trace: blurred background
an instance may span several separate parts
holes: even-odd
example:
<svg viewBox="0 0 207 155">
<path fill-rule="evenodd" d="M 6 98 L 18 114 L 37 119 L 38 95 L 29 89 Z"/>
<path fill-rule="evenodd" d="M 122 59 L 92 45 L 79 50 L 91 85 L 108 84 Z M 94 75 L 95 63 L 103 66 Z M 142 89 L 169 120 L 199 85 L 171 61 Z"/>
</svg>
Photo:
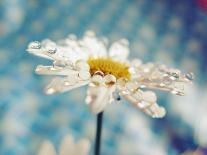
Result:
<svg viewBox="0 0 207 155">
<path fill-rule="evenodd" d="M 201 0 L 85 0 L 61 0 L 57 1 L 45 0 L 0 0 L 0 155 L 36 155 L 41 142 L 46 139 L 51 140 L 57 149 L 61 140 L 68 132 L 78 139 L 84 137 L 89 138 L 92 143 L 94 142 L 96 117 L 90 113 L 84 101 L 86 94 L 86 88 L 79 88 L 68 93 L 46 96 L 43 92 L 43 88 L 50 81 L 48 77 L 35 75 L 34 71 L 36 64 L 48 64 L 46 60 L 32 56 L 25 51 L 29 42 L 35 40 L 41 40 L 45 38 L 49 38 L 55 41 L 65 37 L 71 32 L 81 37 L 86 30 L 92 30 L 99 36 L 104 36 L 109 38 L 111 42 L 124 37 L 130 41 L 130 58 L 137 57 L 146 62 L 157 62 L 164 63 L 169 66 L 179 68 L 185 72 L 192 71 L 195 75 L 195 83 L 188 88 L 186 97 L 179 97 L 164 93 L 159 93 L 159 103 L 167 108 L 167 116 L 162 119 L 152 119 L 136 109 L 124 101 L 118 104 L 113 104 L 108 107 L 105 112 L 103 132 L 102 155 L 180 155 L 187 151 L 199 149 L 204 150 L 207 146 L 207 40 L 207 0 Z M 93 146 L 90 154 L 93 154 Z"/>
</svg>

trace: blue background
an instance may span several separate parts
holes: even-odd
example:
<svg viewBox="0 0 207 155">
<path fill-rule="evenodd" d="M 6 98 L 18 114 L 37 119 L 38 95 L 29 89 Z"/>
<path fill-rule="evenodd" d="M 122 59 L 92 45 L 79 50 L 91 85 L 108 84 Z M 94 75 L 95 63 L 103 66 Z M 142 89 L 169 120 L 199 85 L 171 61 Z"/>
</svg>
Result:
<svg viewBox="0 0 207 155">
<path fill-rule="evenodd" d="M 73 134 L 75 138 L 87 137 L 93 144 L 95 132 L 95 116 L 91 114 L 84 102 L 86 91 L 86 87 L 74 90 L 67 93 L 50 96 L 43 95 L 43 87 L 49 82 L 50 77 L 39 76 L 34 74 L 34 69 L 37 64 L 50 64 L 46 60 L 29 55 L 25 50 L 29 42 L 35 40 L 41 40 L 45 38 L 49 38 L 55 41 L 65 37 L 71 32 L 81 37 L 86 30 L 92 30 L 96 32 L 98 36 L 105 36 L 109 38 L 111 42 L 124 37 L 130 41 L 130 58 L 137 57 L 141 59 L 145 62 L 151 61 L 164 63 L 171 67 L 181 68 L 185 72 L 191 71 L 195 73 L 195 84 L 189 87 L 187 96 L 183 97 L 178 97 L 164 93 L 158 93 L 159 97 L 159 103 L 165 107 L 168 112 L 166 117 L 162 119 L 153 119 L 143 114 L 125 101 L 111 105 L 105 111 L 103 135 L 102 155 L 178 155 L 185 151 L 207 146 L 207 82 L 206 78 L 207 74 L 207 13 L 199 7 L 195 0 L 161 0 L 157 1 L 143 0 L 63 0 L 56 1 L 41 0 L 0 0 L 0 155 L 36 155 L 41 142 L 45 139 L 49 139 L 54 143 L 56 148 L 58 148 L 61 138 L 68 133 Z M 91 155 L 94 149 L 91 148 Z"/>
</svg>

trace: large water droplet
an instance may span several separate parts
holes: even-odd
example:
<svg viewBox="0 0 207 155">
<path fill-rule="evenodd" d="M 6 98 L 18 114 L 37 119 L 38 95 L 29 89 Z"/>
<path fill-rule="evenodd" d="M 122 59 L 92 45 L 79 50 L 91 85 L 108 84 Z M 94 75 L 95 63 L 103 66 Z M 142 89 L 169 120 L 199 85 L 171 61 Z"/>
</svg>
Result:
<svg viewBox="0 0 207 155">
<path fill-rule="evenodd" d="M 192 73 L 188 73 L 184 76 L 189 80 L 192 81 L 194 78 L 194 74 Z"/>
<path fill-rule="evenodd" d="M 29 50 L 30 49 L 40 49 L 41 47 L 41 46 L 40 42 L 36 41 L 32 42 L 28 45 Z"/>
</svg>

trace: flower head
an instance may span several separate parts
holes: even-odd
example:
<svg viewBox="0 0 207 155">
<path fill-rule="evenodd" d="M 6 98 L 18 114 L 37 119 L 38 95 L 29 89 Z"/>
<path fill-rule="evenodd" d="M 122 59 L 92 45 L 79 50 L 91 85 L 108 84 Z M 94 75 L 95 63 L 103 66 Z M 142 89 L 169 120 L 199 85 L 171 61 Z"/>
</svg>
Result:
<svg viewBox="0 0 207 155">
<path fill-rule="evenodd" d="M 143 65 L 140 59 L 133 59 L 132 61 L 126 60 L 129 53 L 128 42 L 125 38 L 113 43 L 108 49 L 106 43 L 106 39 L 98 39 L 93 32 L 89 31 L 84 35 L 82 39 L 78 39 L 73 35 L 69 35 L 69 37 L 56 43 L 47 39 L 42 41 L 41 43 L 36 41 L 29 44 L 27 51 L 32 54 L 52 60 L 53 64 L 50 66 L 45 66 L 41 65 L 37 66 L 36 71 L 37 74 L 52 75 L 57 75 L 45 89 L 46 94 L 53 94 L 59 92 L 64 92 L 81 86 L 88 85 L 88 88 L 86 101 L 92 112 L 96 114 L 104 110 L 107 105 L 112 102 L 118 100 L 122 97 L 129 101 L 139 109 L 149 115 L 158 118 L 165 116 L 165 109 L 157 104 L 157 98 L 155 93 L 149 90 L 156 89 L 170 92 L 177 95 L 184 95 L 184 83 L 190 83 L 193 79 L 192 73 L 186 74 L 182 74 L 178 69 L 169 68 L 164 65 L 148 63 Z"/>
<path fill-rule="evenodd" d="M 59 151 L 59 155 L 87 155 L 89 153 L 90 147 L 90 142 L 86 139 L 82 139 L 75 143 L 73 137 L 70 135 L 66 135 L 63 139 L 60 145 Z M 57 155 L 55 148 L 53 145 L 50 141 L 47 140 L 43 142 L 38 152 L 38 155 Z"/>
</svg>

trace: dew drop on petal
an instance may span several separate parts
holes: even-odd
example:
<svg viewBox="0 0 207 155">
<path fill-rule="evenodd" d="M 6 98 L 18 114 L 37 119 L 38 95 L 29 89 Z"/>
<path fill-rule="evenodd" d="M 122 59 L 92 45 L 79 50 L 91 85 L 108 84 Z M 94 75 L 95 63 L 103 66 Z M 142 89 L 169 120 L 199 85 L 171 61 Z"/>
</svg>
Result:
<svg viewBox="0 0 207 155">
<path fill-rule="evenodd" d="M 36 41 L 32 42 L 28 45 L 29 50 L 30 49 L 40 49 L 41 47 L 41 46 L 40 42 Z"/>
<path fill-rule="evenodd" d="M 103 77 L 104 75 L 105 74 L 101 71 L 97 71 L 93 74 L 95 75 L 99 75 Z"/>
<path fill-rule="evenodd" d="M 116 101 L 120 101 L 121 99 L 121 97 L 118 91 L 114 91 L 116 92 L 113 92 L 113 97 Z"/>
<path fill-rule="evenodd" d="M 98 75 L 93 75 L 91 81 L 96 85 L 101 85 L 103 82 L 103 77 L 102 76 L 97 74 Z"/>
<path fill-rule="evenodd" d="M 130 81 L 126 84 L 126 86 L 127 88 L 132 91 L 138 88 L 139 86 L 138 87 L 137 83 Z"/>
<path fill-rule="evenodd" d="M 189 80 L 192 81 L 194 78 L 194 74 L 192 73 L 188 73 L 184 76 Z"/>
<path fill-rule="evenodd" d="M 142 101 L 138 103 L 137 106 L 142 109 L 150 105 L 150 103 L 145 101 Z"/>
<path fill-rule="evenodd" d="M 110 74 L 109 74 L 105 76 L 104 77 L 104 81 L 106 85 L 112 85 L 116 83 L 116 77 L 114 75 Z"/>
<path fill-rule="evenodd" d="M 56 45 L 57 47 L 56 43 L 53 42 L 49 40 L 45 40 L 41 43 L 43 44 L 46 51 L 51 54 L 55 54 L 57 50 L 57 49 Z"/>
<path fill-rule="evenodd" d="M 148 92 L 143 92 L 143 99 L 148 102 L 156 102 L 157 98 L 155 93 L 151 91 L 146 91 Z"/>
</svg>

